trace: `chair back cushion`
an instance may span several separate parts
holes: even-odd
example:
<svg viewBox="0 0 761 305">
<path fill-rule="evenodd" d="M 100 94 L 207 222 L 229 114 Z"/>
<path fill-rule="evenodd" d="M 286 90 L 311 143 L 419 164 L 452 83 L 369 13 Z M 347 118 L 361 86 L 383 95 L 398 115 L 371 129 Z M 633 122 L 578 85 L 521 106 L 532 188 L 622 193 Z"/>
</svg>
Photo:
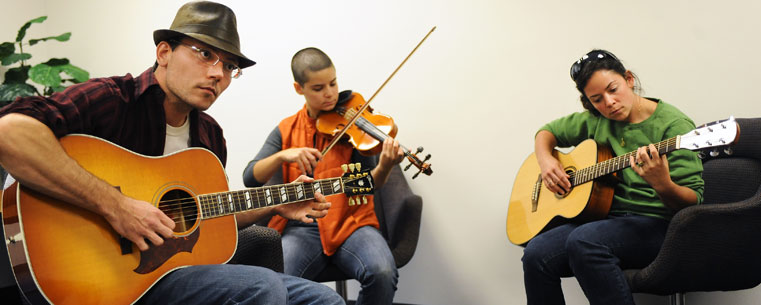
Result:
<svg viewBox="0 0 761 305">
<path fill-rule="evenodd" d="M 759 160 L 745 157 L 731 157 L 727 158 L 709 159 L 703 163 L 704 168 L 703 177 L 705 182 L 704 199 L 704 204 L 728 203 L 735 202 L 751 197 L 758 191 L 761 184 L 761 163 Z"/>
</svg>

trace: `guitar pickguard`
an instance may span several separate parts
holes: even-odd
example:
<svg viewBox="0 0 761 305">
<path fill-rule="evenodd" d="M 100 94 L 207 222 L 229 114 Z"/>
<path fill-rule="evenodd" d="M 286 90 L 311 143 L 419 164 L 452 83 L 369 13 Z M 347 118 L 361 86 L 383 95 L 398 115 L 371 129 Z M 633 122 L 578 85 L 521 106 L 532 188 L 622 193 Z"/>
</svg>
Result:
<svg viewBox="0 0 761 305">
<path fill-rule="evenodd" d="M 170 258 L 180 252 L 187 252 L 191 253 L 200 235 L 200 226 L 192 234 L 182 237 L 174 237 L 170 239 L 165 239 L 163 244 L 160 246 L 152 246 L 146 251 L 142 251 L 140 257 L 140 264 L 133 271 L 140 274 L 146 274 L 151 272 L 158 268 Z"/>
</svg>

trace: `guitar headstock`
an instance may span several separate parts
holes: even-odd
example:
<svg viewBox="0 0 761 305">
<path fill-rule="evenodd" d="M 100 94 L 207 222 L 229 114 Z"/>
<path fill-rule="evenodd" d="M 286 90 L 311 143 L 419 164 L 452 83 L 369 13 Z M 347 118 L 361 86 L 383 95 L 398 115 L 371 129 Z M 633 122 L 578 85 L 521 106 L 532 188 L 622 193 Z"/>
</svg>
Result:
<svg viewBox="0 0 761 305">
<path fill-rule="evenodd" d="M 416 156 L 423 151 L 423 147 L 418 147 L 415 153 L 412 153 L 405 149 L 405 154 L 407 158 L 411 162 L 403 170 L 406 171 L 413 165 L 418 168 L 418 172 L 413 175 L 412 179 L 415 179 L 421 172 L 425 174 L 430 176 L 432 173 L 432 169 L 430 168 L 430 164 L 426 163 L 432 156 L 429 154 L 425 156 L 424 160 L 421 160 Z"/>
<path fill-rule="evenodd" d="M 345 164 L 341 165 L 344 172 L 342 179 L 344 187 L 344 192 L 349 198 L 349 206 L 363 204 L 367 204 L 367 199 L 365 195 L 372 195 L 374 191 L 374 183 L 372 175 L 370 174 L 370 170 L 361 170 L 361 163 L 353 163 L 351 164 Z"/>
<path fill-rule="evenodd" d="M 694 150 L 699 151 L 699 157 L 703 159 L 705 155 L 704 151 L 709 151 L 710 156 L 718 156 L 719 148 L 733 144 L 739 135 L 739 129 L 733 116 L 725 120 L 718 121 L 702 125 L 690 132 L 681 136 L 680 141 L 679 148 Z M 727 154 L 731 154 L 731 149 L 727 148 L 724 149 Z"/>
</svg>

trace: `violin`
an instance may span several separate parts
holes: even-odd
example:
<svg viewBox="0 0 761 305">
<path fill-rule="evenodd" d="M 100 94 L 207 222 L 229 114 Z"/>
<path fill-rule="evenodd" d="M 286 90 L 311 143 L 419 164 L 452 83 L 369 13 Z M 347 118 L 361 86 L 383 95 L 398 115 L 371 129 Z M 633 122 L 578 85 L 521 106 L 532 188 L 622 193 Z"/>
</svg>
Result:
<svg viewBox="0 0 761 305">
<path fill-rule="evenodd" d="M 391 117 L 383 114 L 376 114 L 372 112 L 372 108 L 366 107 L 364 98 L 358 93 L 353 93 L 349 91 L 344 91 L 339 94 L 339 101 L 333 111 L 321 113 L 318 117 L 316 123 L 319 132 L 336 136 L 343 132 L 349 138 L 349 142 L 363 155 L 374 155 L 380 153 L 382 149 L 381 143 L 387 138 L 396 136 L 398 129 Z M 426 163 L 431 157 L 430 153 L 421 161 L 417 155 L 423 151 L 423 147 L 418 147 L 415 153 L 400 144 L 405 156 L 411 162 L 404 168 L 405 172 L 414 164 L 419 170 L 412 178 L 416 178 L 421 172 L 427 175 L 432 175 L 432 170 L 430 164 Z M 348 124 L 360 112 L 353 124 Z"/>
</svg>

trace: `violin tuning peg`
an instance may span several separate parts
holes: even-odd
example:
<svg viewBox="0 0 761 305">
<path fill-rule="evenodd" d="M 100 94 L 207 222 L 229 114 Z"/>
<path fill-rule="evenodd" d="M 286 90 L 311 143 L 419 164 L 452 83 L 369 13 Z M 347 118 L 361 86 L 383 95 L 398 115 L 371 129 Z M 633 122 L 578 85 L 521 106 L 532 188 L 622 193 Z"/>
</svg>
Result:
<svg viewBox="0 0 761 305">
<path fill-rule="evenodd" d="M 344 173 L 345 173 L 348 171 L 348 167 L 347 164 L 342 164 L 341 167 Z"/>
<path fill-rule="evenodd" d="M 349 198 L 349 202 L 348 204 L 349 206 L 353 206 L 355 205 L 355 201 L 354 198 Z"/>
<path fill-rule="evenodd" d="M 419 175 L 421 171 L 419 171 L 413 175 L 412 179 L 414 179 Z"/>
<path fill-rule="evenodd" d="M 348 163 L 348 167 L 351 172 L 354 172 L 355 170 L 355 165 L 354 163 L 350 163 L 349 165 Z"/>
<path fill-rule="evenodd" d="M 428 161 L 431 157 L 431 154 L 427 154 L 423 161 L 424 162 Z"/>
<path fill-rule="evenodd" d="M 404 171 L 407 171 L 412 165 L 412 163 L 409 163 L 404 169 Z"/>
<path fill-rule="evenodd" d="M 414 154 L 417 154 L 423 151 L 425 149 L 421 146 L 416 149 L 416 153 Z"/>
<path fill-rule="evenodd" d="M 357 171 L 360 171 L 361 167 L 361 163 L 357 162 L 356 164 L 355 162 L 355 167 Z"/>
<path fill-rule="evenodd" d="M 715 157 L 719 155 L 719 151 L 716 149 L 712 150 L 711 150 L 709 154 L 711 157 Z"/>
</svg>

